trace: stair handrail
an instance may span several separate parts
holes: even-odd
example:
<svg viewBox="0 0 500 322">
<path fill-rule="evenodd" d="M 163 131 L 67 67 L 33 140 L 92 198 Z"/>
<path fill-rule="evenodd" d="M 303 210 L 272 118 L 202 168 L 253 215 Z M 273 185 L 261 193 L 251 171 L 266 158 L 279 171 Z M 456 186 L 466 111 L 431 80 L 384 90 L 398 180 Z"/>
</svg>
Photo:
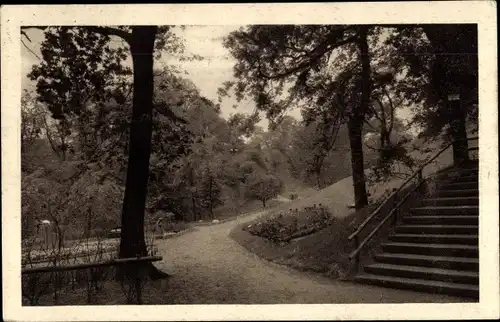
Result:
<svg viewBox="0 0 500 322">
<path fill-rule="evenodd" d="M 429 159 L 414 172 L 398 189 L 394 191 L 386 198 L 380 204 L 360 225 L 356 231 L 351 234 L 348 238 L 349 241 L 355 239 L 355 249 L 349 256 L 350 261 L 356 256 L 358 263 L 359 261 L 359 253 L 364 246 L 368 243 L 375 234 L 383 225 L 409 197 L 416 189 L 418 189 L 423 182 L 423 169 L 432 162 L 455 143 L 457 141 L 451 141 L 437 153 L 433 157 Z M 366 226 L 381 210 L 391 199 L 396 197 L 399 192 L 410 182 L 414 179 L 418 174 L 418 181 L 416 186 L 410 191 L 396 204 L 392 208 L 388 215 L 383 219 L 363 241 L 359 244 L 358 236 Z M 476 137 L 466 138 L 466 141 L 478 140 L 477 135 Z"/>
</svg>

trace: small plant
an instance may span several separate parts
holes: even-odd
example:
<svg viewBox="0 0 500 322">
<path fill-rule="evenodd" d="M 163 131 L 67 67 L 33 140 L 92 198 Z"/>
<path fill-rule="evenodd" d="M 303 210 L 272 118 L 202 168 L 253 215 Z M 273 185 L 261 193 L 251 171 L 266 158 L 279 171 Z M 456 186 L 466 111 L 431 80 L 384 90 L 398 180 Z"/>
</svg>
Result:
<svg viewBox="0 0 500 322">
<path fill-rule="evenodd" d="M 147 269 L 143 263 L 137 262 L 132 262 L 130 263 L 122 264 L 122 267 L 117 267 L 120 271 L 119 280 L 122 290 L 126 297 L 127 304 L 142 304 L 142 291 L 147 280 Z"/>
<path fill-rule="evenodd" d="M 46 294 L 49 288 L 52 283 L 52 273 L 33 273 L 31 274 L 23 274 L 22 279 L 22 297 L 26 299 L 29 305 L 34 306 L 38 304 L 42 296 Z"/>
</svg>

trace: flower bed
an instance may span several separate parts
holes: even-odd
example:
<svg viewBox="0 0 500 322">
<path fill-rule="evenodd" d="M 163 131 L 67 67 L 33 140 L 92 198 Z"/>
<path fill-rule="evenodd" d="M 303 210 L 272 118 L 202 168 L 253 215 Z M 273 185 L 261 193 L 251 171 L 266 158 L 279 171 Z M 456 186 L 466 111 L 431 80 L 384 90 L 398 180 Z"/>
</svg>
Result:
<svg viewBox="0 0 500 322">
<path fill-rule="evenodd" d="M 326 207 L 313 205 L 313 207 L 306 207 L 302 209 L 290 209 L 286 212 L 275 215 L 244 227 L 243 229 L 254 235 L 268 239 L 276 243 L 287 243 L 294 239 L 312 234 L 326 227 L 332 223 L 333 219 Z"/>
</svg>

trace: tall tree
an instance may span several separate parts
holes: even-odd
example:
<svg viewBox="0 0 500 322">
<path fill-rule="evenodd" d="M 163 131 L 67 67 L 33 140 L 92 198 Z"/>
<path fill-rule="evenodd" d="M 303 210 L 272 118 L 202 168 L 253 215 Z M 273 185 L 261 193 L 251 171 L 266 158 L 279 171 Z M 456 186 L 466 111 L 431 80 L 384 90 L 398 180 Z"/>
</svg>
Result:
<svg viewBox="0 0 500 322">
<path fill-rule="evenodd" d="M 343 122 L 342 116 L 335 107 L 334 109 L 330 104 L 319 109 L 307 109 L 303 110 L 303 119 L 306 126 L 313 134 L 310 144 L 312 144 L 310 152 L 312 156 L 307 163 L 306 171 L 315 175 L 317 188 L 322 189 L 322 182 L 321 177 L 325 159 L 333 149 Z M 312 124 L 314 126 L 308 126 Z"/>
<path fill-rule="evenodd" d="M 356 208 L 363 208 L 367 203 L 367 198 L 363 163 L 363 151 L 362 132 L 364 119 L 370 100 L 371 81 L 370 58 L 368 39 L 371 26 L 345 26 L 317 25 L 279 26 L 251 26 L 232 33 L 225 39 L 225 45 L 236 59 L 234 74 L 238 81 L 235 86 L 238 99 L 247 94 L 253 97 L 258 108 L 267 112 L 268 118 L 272 120 L 281 115 L 288 107 L 303 103 L 314 104 L 318 106 L 326 104 L 336 104 L 347 120 L 351 145 L 352 163 Z M 351 57 L 355 57 L 359 63 L 352 68 Z M 340 68 L 344 75 L 338 75 L 339 70 L 335 70 L 335 62 Z M 341 94 L 343 102 L 339 102 L 337 94 Z M 339 92 L 338 86 L 345 87 Z M 227 88 L 235 84 L 227 83 Z"/>
<path fill-rule="evenodd" d="M 397 55 L 409 66 L 407 76 L 413 78 L 420 86 L 413 86 L 422 90 L 418 93 L 407 93 L 407 97 L 420 106 L 414 121 L 423 127 L 423 135 L 427 137 L 435 137 L 444 133 L 445 137 L 455 141 L 453 148 L 455 161 L 457 163 L 468 159 L 467 144 L 466 138 L 467 134 L 466 125 L 467 119 L 471 120 L 473 126 L 477 127 L 478 80 L 477 39 L 477 26 L 472 24 L 450 24 L 446 25 L 432 24 L 425 24 L 413 26 L 400 26 L 395 34 L 387 39 L 388 45 L 395 47 Z M 452 99 L 455 94 L 459 95 L 458 101 Z"/>
<path fill-rule="evenodd" d="M 246 189 L 246 193 L 247 197 L 254 199 L 260 200 L 265 208 L 266 206 L 266 202 L 275 197 L 282 191 L 283 187 L 283 183 L 279 179 L 274 176 L 270 175 L 263 175 L 256 173 L 250 175 L 247 184 Z"/>
<path fill-rule="evenodd" d="M 132 27 L 132 31 L 127 38 L 132 56 L 134 72 L 133 91 L 133 106 L 130 132 L 129 155 L 128 160 L 126 186 L 122 212 L 122 230 L 120 242 L 120 257 L 147 256 L 144 232 L 144 215 L 146 203 L 147 187 L 149 175 L 149 163 L 151 152 L 153 97 L 153 52 L 158 26 L 139 26 Z"/>
<path fill-rule="evenodd" d="M 119 257 L 130 257 L 148 254 L 144 236 L 144 219 L 149 171 L 149 162 L 151 150 L 153 99 L 153 56 L 156 39 L 159 29 L 164 36 L 170 27 L 144 26 L 122 27 L 108 27 L 90 26 L 77 28 L 63 27 L 52 29 L 45 27 L 35 27 L 45 31 L 45 48 L 41 49 L 44 60 L 40 68 L 34 68 L 33 78 L 38 80 L 37 89 L 40 99 L 46 101 L 55 118 L 63 118 L 68 112 L 78 114 L 82 112 L 82 95 L 98 95 L 95 100 L 100 102 L 107 88 L 103 78 L 106 73 L 95 73 L 99 65 L 110 68 L 109 72 L 117 74 L 122 68 L 120 62 L 125 58 L 122 50 L 113 52 L 107 44 L 111 36 L 118 36 L 129 45 L 133 63 L 133 101 L 128 150 L 129 154 L 127 172 L 126 186 L 122 212 L 122 230 Z M 48 67 L 57 56 L 53 55 L 54 48 L 61 48 L 69 59 L 77 59 L 76 63 L 69 65 L 71 71 L 76 67 L 75 75 L 81 75 L 79 81 L 75 82 L 65 73 L 61 73 L 59 68 L 52 69 Z M 154 278 L 166 276 L 151 265 L 150 277 Z M 67 96 L 60 95 L 68 90 L 72 90 L 68 106 L 66 102 Z M 160 47 L 165 46 L 165 38 L 161 38 L 156 44 Z M 52 84 L 46 81 L 45 72 L 53 77 Z M 27 38 L 26 30 L 33 27 L 23 27 L 20 32 Z M 109 54 L 115 59 L 110 62 L 105 59 Z M 86 91 L 73 87 L 85 86 Z"/>
<path fill-rule="evenodd" d="M 455 164 L 468 160 L 468 150 L 466 124 L 466 113 L 473 110 L 472 104 L 477 103 L 478 84 L 477 73 L 478 62 L 477 57 L 477 25 L 469 24 L 470 25 L 422 25 L 425 33 L 435 51 L 435 58 L 432 76 L 432 81 L 437 93 L 440 103 L 451 114 L 449 119 L 450 131 L 454 141 L 453 147 Z M 459 94 L 459 99 L 451 99 L 452 94 Z"/>
</svg>

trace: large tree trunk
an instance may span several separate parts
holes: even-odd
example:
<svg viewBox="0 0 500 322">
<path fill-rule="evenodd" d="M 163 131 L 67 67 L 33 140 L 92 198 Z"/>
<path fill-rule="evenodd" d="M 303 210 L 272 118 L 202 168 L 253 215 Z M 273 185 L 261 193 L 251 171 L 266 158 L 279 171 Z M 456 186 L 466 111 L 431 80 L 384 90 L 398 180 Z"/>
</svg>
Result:
<svg viewBox="0 0 500 322">
<path fill-rule="evenodd" d="M 132 119 L 130 130 L 129 151 L 125 194 L 123 203 L 121 235 L 119 257 L 123 258 L 147 255 L 147 250 L 144 231 L 144 221 L 149 171 L 149 163 L 151 150 L 153 95 L 153 53 L 155 37 L 157 32 L 157 26 L 138 26 L 133 28 L 130 46 L 133 61 L 134 79 L 134 89 Z M 157 275 L 151 264 L 152 269 L 149 276 Z"/>
<path fill-rule="evenodd" d="M 369 204 L 367 195 L 365 179 L 364 168 L 363 145 L 362 140 L 362 122 L 351 120 L 348 124 L 350 145 L 351 153 L 351 162 L 353 181 L 354 188 L 355 206 L 356 209 L 360 209 Z"/>
<path fill-rule="evenodd" d="M 363 144 L 362 131 L 364 118 L 370 102 L 371 84 L 370 60 L 367 39 L 368 27 L 360 27 L 358 45 L 360 51 L 361 69 L 361 96 L 360 103 L 352 114 L 348 122 L 349 138 L 350 142 L 352 171 L 355 200 L 355 208 L 360 209 L 368 205 L 364 169 Z"/>
</svg>

